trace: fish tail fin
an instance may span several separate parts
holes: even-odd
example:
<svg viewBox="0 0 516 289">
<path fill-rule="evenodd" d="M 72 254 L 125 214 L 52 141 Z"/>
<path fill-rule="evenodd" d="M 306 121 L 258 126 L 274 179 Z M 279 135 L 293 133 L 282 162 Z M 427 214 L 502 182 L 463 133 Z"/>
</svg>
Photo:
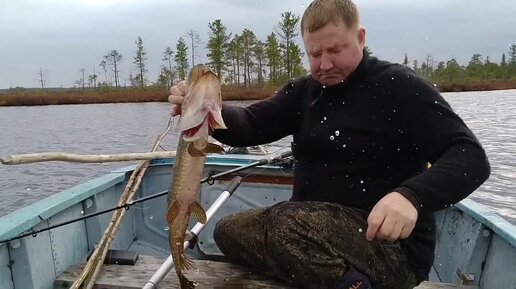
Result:
<svg viewBox="0 0 516 289">
<path fill-rule="evenodd" d="M 205 224 L 206 224 L 207 220 L 207 217 L 205 212 L 201 205 L 196 201 L 192 203 L 191 203 L 189 207 L 189 208 L 194 216 L 197 218 L 200 223 Z"/>
<path fill-rule="evenodd" d="M 176 215 L 177 216 L 179 212 L 179 202 L 175 199 L 174 199 L 168 208 L 166 216 L 167 223 L 170 224 L 172 223 Z"/>
<path fill-rule="evenodd" d="M 180 274 L 179 278 L 181 289 L 195 289 L 195 283 L 189 280 L 182 274 Z"/>
</svg>

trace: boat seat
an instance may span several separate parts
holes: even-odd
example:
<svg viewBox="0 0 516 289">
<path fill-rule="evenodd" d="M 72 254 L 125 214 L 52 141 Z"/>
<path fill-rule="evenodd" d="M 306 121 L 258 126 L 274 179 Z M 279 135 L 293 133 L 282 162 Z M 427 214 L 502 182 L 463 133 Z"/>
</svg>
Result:
<svg viewBox="0 0 516 289">
<path fill-rule="evenodd" d="M 480 289 L 478 286 L 466 285 L 451 284 L 447 283 L 431 282 L 427 281 L 423 282 L 418 286 L 413 289 Z"/>
</svg>

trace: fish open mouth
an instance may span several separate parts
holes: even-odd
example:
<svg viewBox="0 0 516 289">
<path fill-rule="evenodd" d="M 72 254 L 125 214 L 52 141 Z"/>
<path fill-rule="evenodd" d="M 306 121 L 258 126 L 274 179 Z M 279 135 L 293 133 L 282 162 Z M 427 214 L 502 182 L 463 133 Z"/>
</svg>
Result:
<svg viewBox="0 0 516 289">
<path fill-rule="evenodd" d="M 203 127 L 203 126 L 207 125 L 208 127 L 208 133 L 210 136 L 213 132 L 215 128 L 223 127 L 225 126 L 222 126 L 216 121 L 211 112 L 206 115 L 204 119 L 199 125 L 189 129 L 183 131 L 183 135 L 187 138 L 193 138 L 197 136 Z"/>
</svg>

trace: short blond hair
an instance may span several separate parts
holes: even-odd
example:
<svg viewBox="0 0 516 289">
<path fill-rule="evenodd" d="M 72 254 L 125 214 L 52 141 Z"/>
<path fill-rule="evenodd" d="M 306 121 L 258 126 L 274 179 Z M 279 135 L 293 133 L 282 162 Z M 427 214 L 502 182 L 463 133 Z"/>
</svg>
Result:
<svg viewBox="0 0 516 289">
<path fill-rule="evenodd" d="M 354 2 L 350 0 L 314 0 L 305 10 L 301 20 L 301 34 L 303 35 L 307 32 L 311 33 L 321 28 L 330 23 L 336 23 L 341 19 L 348 28 L 358 28 L 360 24 L 360 18 L 358 9 Z"/>
</svg>

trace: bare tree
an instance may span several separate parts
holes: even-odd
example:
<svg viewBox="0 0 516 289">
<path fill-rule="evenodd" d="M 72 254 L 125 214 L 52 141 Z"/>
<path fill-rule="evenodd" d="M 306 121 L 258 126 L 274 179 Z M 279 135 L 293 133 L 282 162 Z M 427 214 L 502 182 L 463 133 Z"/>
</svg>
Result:
<svg viewBox="0 0 516 289">
<path fill-rule="evenodd" d="M 39 72 L 37 72 L 38 77 L 37 81 L 40 82 L 41 86 L 41 89 L 44 91 L 47 80 L 47 75 L 48 71 L 41 68 L 40 68 Z"/>
<path fill-rule="evenodd" d="M 82 68 L 78 70 L 81 72 L 82 76 L 81 80 L 82 90 L 84 93 L 85 89 L 85 70 L 86 69 Z"/>
<path fill-rule="evenodd" d="M 165 72 L 169 79 L 168 82 L 169 82 L 168 87 L 170 87 L 173 85 L 174 81 L 174 76 L 172 64 L 174 52 L 170 47 L 166 47 L 165 51 L 163 53 L 163 61 L 167 61 L 168 65 L 168 69 L 164 70 L 162 68 L 162 72 Z"/>
<path fill-rule="evenodd" d="M 122 59 L 122 55 L 116 50 L 111 50 L 111 51 L 103 57 L 106 62 L 112 69 L 114 73 L 115 77 L 115 87 L 119 88 L 119 74 L 120 72 L 119 67 L 119 63 L 120 63 Z"/>
<path fill-rule="evenodd" d="M 105 85 L 109 84 L 108 83 L 107 78 L 107 64 L 106 60 L 102 60 L 99 65 L 102 69 L 104 71 L 105 79 Z"/>
<path fill-rule="evenodd" d="M 92 82 L 93 82 L 93 87 L 96 88 L 97 86 L 96 82 L 98 77 L 96 74 L 96 70 L 94 65 L 93 68 L 93 74 L 91 75 L 89 75 L 89 81 Z"/>
<path fill-rule="evenodd" d="M 198 33 L 194 30 L 189 30 L 185 35 L 190 42 L 191 54 L 191 67 L 194 67 L 195 63 L 196 51 L 197 47 L 202 44 L 202 42 Z"/>
</svg>

